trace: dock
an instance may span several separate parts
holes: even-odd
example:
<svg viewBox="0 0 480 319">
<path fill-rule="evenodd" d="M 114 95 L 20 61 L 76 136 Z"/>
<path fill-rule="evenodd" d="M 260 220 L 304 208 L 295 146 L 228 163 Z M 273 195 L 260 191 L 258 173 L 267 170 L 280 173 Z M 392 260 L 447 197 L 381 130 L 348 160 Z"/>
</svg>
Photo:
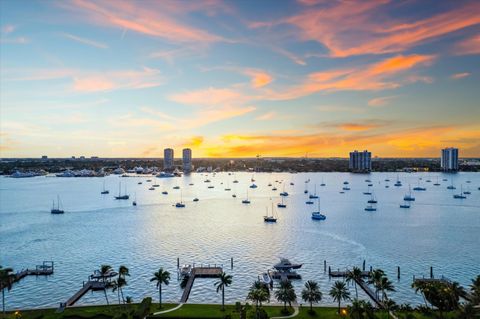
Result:
<svg viewBox="0 0 480 319">
<path fill-rule="evenodd" d="M 357 285 L 358 284 L 362 290 L 366 293 L 379 308 L 384 308 L 384 306 L 381 300 L 377 296 L 375 293 L 363 279 L 364 278 L 368 278 L 370 275 L 370 271 L 362 271 L 362 276 L 361 274 L 362 279 L 356 280 L 355 280 Z M 348 271 L 331 271 L 329 268 L 329 276 L 332 277 L 340 277 L 344 278 L 348 275 Z"/>
<path fill-rule="evenodd" d="M 220 276 L 223 271 L 222 267 L 212 266 L 214 267 L 206 266 L 202 266 L 198 267 L 193 267 L 190 273 L 189 278 L 179 303 L 186 303 L 189 297 L 194 282 L 197 277 L 210 278 L 215 278 Z"/>
<path fill-rule="evenodd" d="M 89 291 L 91 290 L 95 291 L 96 290 L 104 290 L 107 284 L 107 282 L 99 281 L 92 281 L 88 281 L 83 283 L 83 285 L 81 289 L 76 292 L 73 296 L 68 299 L 64 305 L 65 307 L 72 306 L 83 296 Z"/>
<path fill-rule="evenodd" d="M 19 282 L 19 281 L 27 276 L 48 276 L 53 274 L 54 272 L 54 262 L 52 261 L 42 261 L 44 262 L 40 265 L 36 265 L 35 269 L 28 269 L 28 268 L 16 273 L 15 275 L 14 282 Z M 4 288 L 1 284 L 0 287 L 0 291 Z"/>
<path fill-rule="evenodd" d="M 301 279 L 301 275 L 295 272 L 291 271 L 275 271 L 270 274 L 272 279 L 276 279 L 281 281 L 285 281 L 293 279 Z"/>
</svg>

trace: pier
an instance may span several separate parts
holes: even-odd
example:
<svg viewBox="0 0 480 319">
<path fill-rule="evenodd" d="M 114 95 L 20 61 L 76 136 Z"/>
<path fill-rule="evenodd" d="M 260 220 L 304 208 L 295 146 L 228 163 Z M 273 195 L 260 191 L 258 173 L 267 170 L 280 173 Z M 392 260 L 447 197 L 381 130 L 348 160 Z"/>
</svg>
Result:
<svg viewBox="0 0 480 319">
<path fill-rule="evenodd" d="M 219 277 L 223 271 L 222 267 L 214 266 L 204 266 L 196 267 L 194 266 L 190 273 L 189 278 L 179 303 L 186 303 L 190 294 L 194 282 L 196 277 L 213 278 Z"/>
<path fill-rule="evenodd" d="M 363 279 L 358 279 L 360 280 L 355 280 L 356 282 L 360 287 L 373 301 L 378 307 L 383 309 L 384 307 L 383 303 L 382 302 L 375 293 Z M 344 278 L 348 275 L 348 271 L 331 271 L 329 268 L 329 276 L 332 277 L 340 277 Z M 362 271 L 362 273 L 361 277 L 364 278 L 368 278 L 370 274 L 370 271 Z"/>
<path fill-rule="evenodd" d="M 19 281 L 27 276 L 48 276 L 53 274 L 54 272 L 54 262 L 52 261 L 42 261 L 44 262 L 40 265 L 36 265 L 35 269 L 28 269 L 28 268 L 16 273 L 15 275 L 14 282 L 19 282 Z M 0 287 L 0 291 L 4 288 L 1 284 Z"/>
<path fill-rule="evenodd" d="M 72 306 L 84 295 L 89 291 L 92 290 L 103 290 L 106 288 L 107 282 L 97 281 L 93 281 L 89 280 L 89 281 L 83 283 L 83 287 L 78 291 L 70 298 L 67 301 L 64 305 L 64 307 Z"/>
</svg>

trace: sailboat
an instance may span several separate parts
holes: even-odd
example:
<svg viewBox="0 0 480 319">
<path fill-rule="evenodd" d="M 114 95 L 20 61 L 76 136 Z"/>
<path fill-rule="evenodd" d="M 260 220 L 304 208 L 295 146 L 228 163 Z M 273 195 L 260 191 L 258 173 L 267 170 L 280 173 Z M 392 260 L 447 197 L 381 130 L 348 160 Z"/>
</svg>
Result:
<svg viewBox="0 0 480 319">
<path fill-rule="evenodd" d="M 409 184 L 409 193 L 404 196 L 404 201 L 415 201 L 415 198 L 412 196 L 411 191 L 411 187 Z"/>
<path fill-rule="evenodd" d="M 311 217 L 314 220 L 325 220 L 326 218 L 326 216 L 320 212 L 320 198 L 318 198 L 318 211 L 312 212 Z"/>
<path fill-rule="evenodd" d="M 440 186 L 440 184 L 438 180 L 438 176 L 437 176 L 436 181 L 437 182 L 432 185 L 436 186 Z"/>
<path fill-rule="evenodd" d="M 125 194 L 123 195 L 121 195 L 121 183 L 119 183 L 119 191 L 118 196 L 115 196 L 115 199 L 118 200 L 128 200 L 130 195 L 126 194 L 126 186 L 125 189 Z"/>
<path fill-rule="evenodd" d="M 106 190 L 105 187 L 105 181 L 103 181 L 103 192 L 102 190 L 101 194 L 109 194 L 109 190 Z"/>
<path fill-rule="evenodd" d="M 267 212 L 265 216 L 263 216 L 264 220 L 264 222 L 273 223 L 277 222 L 277 217 L 274 216 L 274 212 L 273 203 L 272 204 L 272 211 L 271 215 L 268 215 L 268 206 L 266 209 Z"/>
<path fill-rule="evenodd" d="M 368 206 L 363 210 L 368 211 L 374 211 L 378 210 L 373 206 L 371 205 L 366 205 Z"/>
<path fill-rule="evenodd" d="M 410 208 L 410 205 L 405 199 L 403 204 L 400 204 L 400 208 Z"/>
<path fill-rule="evenodd" d="M 425 187 L 421 187 L 420 184 L 420 180 L 419 178 L 418 185 L 419 186 L 414 187 L 413 190 L 416 191 L 426 191 L 426 188 Z"/>
<path fill-rule="evenodd" d="M 288 196 L 289 195 L 288 192 L 285 191 L 285 184 L 283 184 L 283 192 L 280 193 L 280 196 Z"/>
<path fill-rule="evenodd" d="M 461 189 L 459 194 L 455 194 L 454 193 L 453 198 L 458 199 L 466 199 L 466 197 L 463 192 L 463 185 L 461 185 Z"/>
<path fill-rule="evenodd" d="M 453 184 L 453 178 L 451 181 L 451 185 L 448 186 L 447 189 L 452 189 L 452 190 L 456 189 L 454 185 Z"/>
<path fill-rule="evenodd" d="M 326 183 L 325 185 L 324 180 L 322 176 L 322 183 L 320 185 L 321 187 L 326 186 Z"/>
<path fill-rule="evenodd" d="M 182 190 L 180 193 L 181 198 L 179 199 L 181 199 L 179 203 L 178 201 L 175 205 L 175 207 L 180 208 L 184 208 L 185 206 L 185 205 L 183 202 Z"/>
<path fill-rule="evenodd" d="M 316 185 L 314 185 L 314 194 L 310 194 L 309 197 L 311 199 L 317 199 L 318 197 L 318 195 L 316 193 Z"/>
<path fill-rule="evenodd" d="M 370 186 L 368 186 L 368 188 L 366 192 L 363 192 L 364 195 L 371 195 L 372 193 L 370 191 Z"/>
<path fill-rule="evenodd" d="M 402 184 L 400 180 L 399 181 L 399 177 L 397 173 L 397 179 L 395 184 L 393 185 L 397 187 L 403 186 L 402 185 Z"/>
<path fill-rule="evenodd" d="M 246 199 L 242 200 L 242 203 L 245 204 L 250 204 L 251 203 L 248 197 L 248 188 L 246 194 Z"/>
<path fill-rule="evenodd" d="M 62 209 L 60 209 L 60 199 L 58 194 L 57 197 L 57 205 L 55 208 L 55 201 L 53 200 L 51 212 L 51 214 L 64 214 L 64 210 Z"/>
<path fill-rule="evenodd" d="M 304 192 L 306 195 L 309 191 L 308 190 L 308 184 L 309 183 L 305 182 L 305 188 Z"/>
<path fill-rule="evenodd" d="M 277 203 L 277 207 L 280 208 L 286 208 L 287 206 L 284 202 L 284 197 L 282 195 L 281 199 L 282 201 L 281 203 Z"/>
<path fill-rule="evenodd" d="M 135 198 L 133 202 L 132 203 L 133 206 L 137 206 L 136 195 L 135 193 Z"/>
<path fill-rule="evenodd" d="M 377 202 L 377 200 L 375 198 L 373 192 L 371 195 L 371 199 L 368 200 L 368 203 L 372 204 L 376 204 Z"/>
</svg>

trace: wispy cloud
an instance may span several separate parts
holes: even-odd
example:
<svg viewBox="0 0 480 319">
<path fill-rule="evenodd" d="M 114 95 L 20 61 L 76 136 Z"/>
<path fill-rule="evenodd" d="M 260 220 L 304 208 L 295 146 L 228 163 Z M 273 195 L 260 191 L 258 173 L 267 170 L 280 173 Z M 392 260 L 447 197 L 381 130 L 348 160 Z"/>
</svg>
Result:
<svg viewBox="0 0 480 319">
<path fill-rule="evenodd" d="M 13 32 L 16 28 L 14 25 L 8 24 L 3 26 L 2 25 L 1 32 L 3 34 L 8 34 Z"/>
<path fill-rule="evenodd" d="M 380 97 L 371 99 L 368 101 L 368 105 L 372 107 L 382 107 L 387 105 L 394 99 L 398 97 L 399 96 L 383 96 L 385 97 Z"/>
<path fill-rule="evenodd" d="M 454 9 L 425 18 L 414 21 L 397 17 L 388 17 L 386 4 L 390 1 L 384 0 L 380 1 L 367 1 L 363 2 L 347 1 L 332 2 L 327 5 L 323 3 L 319 8 L 310 6 L 303 12 L 281 21 L 297 27 L 300 39 L 317 41 L 327 47 L 331 56 L 336 57 L 342 57 L 367 54 L 379 54 L 400 52 L 430 40 L 480 23 L 480 17 L 478 13 L 480 9 L 480 3 L 474 2 L 457 5 Z M 385 19 L 379 19 L 378 16 L 385 16 Z"/>
<path fill-rule="evenodd" d="M 267 85 L 273 81 L 273 77 L 269 74 L 261 70 L 253 69 L 247 69 L 243 71 L 244 73 L 245 74 L 251 77 L 251 85 L 255 88 L 259 88 Z"/>
<path fill-rule="evenodd" d="M 269 111 L 271 112 L 264 113 L 256 117 L 255 116 L 255 120 L 262 121 L 274 119 L 277 115 L 277 113 L 273 111 Z"/>
<path fill-rule="evenodd" d="M 106 44 L 95 41 L 77 36 L 67 33 L 62 33 L 61 35 L 64 37 L 78 42 L 84 44 L 98 48 L 102 49 L 106 49 L 109 47 Z"/>
<path fill-rule="evenodd" d="M 480 35 L 475 35 L 459 42 L 455 47 L 454 49 L 454 53 L 458 55 L 467 55 L 480 54 Z"/>
<path fill-rule="evenodd" d="M 471 73 L 467 72 L 461 72 L 463 73 L 459 73 L 453 74 L 452 73 L 451 78 L 456 80 L 459 79 L 465 78 L 471 75 Z"/>
</svg>

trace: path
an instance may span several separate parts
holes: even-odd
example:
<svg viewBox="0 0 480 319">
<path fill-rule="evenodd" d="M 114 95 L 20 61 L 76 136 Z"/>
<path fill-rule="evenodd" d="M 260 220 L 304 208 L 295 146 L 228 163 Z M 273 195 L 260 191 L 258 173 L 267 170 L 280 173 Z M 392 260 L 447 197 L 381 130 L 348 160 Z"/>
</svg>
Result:
<svg viewBox="0 0 480 319">
<path fill-rule="evenodd" d="M 181 303 L 176 306 L 176 307 L 166 310 L 153 313 L 153 315 L 157 315 L 167 313 L 178 310 L 179 309 L 185 304 Z"/>
<path fill-rule="evenodd" d="M 271 319 L 284 319 L 296 317 L 299 313 L 299 307 L 297 306 L 293 306 L 294 310 L 293 314 L 286 316 L 271 317 Z"/>
</svg>

